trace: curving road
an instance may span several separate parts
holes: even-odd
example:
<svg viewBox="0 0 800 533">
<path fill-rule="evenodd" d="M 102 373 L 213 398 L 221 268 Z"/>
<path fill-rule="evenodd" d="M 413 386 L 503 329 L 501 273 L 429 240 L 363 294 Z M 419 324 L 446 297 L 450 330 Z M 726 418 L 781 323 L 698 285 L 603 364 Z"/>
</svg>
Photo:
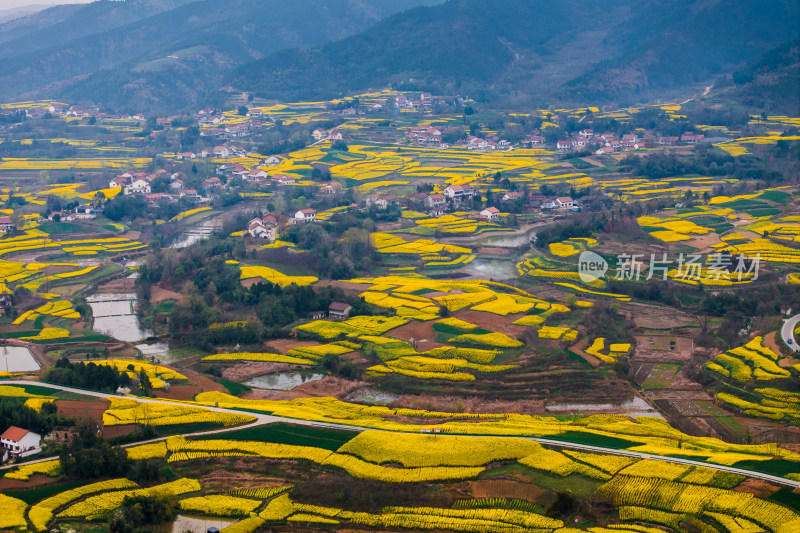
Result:
<svg viewBox="0 0 800 533">
<path fill-rule="evenodd" d="M 781 336 L 785 344 L 787 344 L 792 351 L 796 352 L 800 351 L 800 347 L 798 347 L 798 341 L 795 337 L 794 332 L 800 322 L 800 313 L 792 317 L 785 320 L 781 329 Z M 788 345 L 787 341 L 792 338 L 792 343 Z"/>
<path fill-rule="evenodd" d="M 535 437 L 507 435 L 465 434 L 456 434 L 448 433 L 449 437 L 455 435 L 465 437 L 525 438 L 542 444 L 585 451 L 625 456 L 643 459 L 651 459 L 674 463 L 703 467 L 742 475 L 796 488 L 800 488 L 800 482 L 769 474 L 695 460 L 610 448 Z M 263 414 L 234 409 L 206 406 L 165 399 L 134 397 L 140 402 L 149 403 L 198 407 L 215 412 L 235 414 L 248 414 L 254 416 L 256 420 L 247 424 L 207 431 L 186 434 L 183 436 L 195 436 L 221 433 L 278 422 L 300 425 L 344 430 L 361 431 L 369 430 L 392 432 L 388 430 L 374 429 L 335 423 L 315 421 Z M 13 380 L 3 380 L 0 384 L 7 385 L 28 385 L 35 384 L 64 391 L 105 399 L 112 397 L 122 397 L 121 395 L 90 391 L 35 381 Z M 0 466 L 0 471 L 26 464 L 31 464 L 50 460 L 54 457 L 49 457 L 11 465 Z M 127 447 L 166 440 L 166 436 L 154 439 L 127 444 L 122 447 Z M 795 319 L 800 319 L 798 315 Z"/>
</svg>

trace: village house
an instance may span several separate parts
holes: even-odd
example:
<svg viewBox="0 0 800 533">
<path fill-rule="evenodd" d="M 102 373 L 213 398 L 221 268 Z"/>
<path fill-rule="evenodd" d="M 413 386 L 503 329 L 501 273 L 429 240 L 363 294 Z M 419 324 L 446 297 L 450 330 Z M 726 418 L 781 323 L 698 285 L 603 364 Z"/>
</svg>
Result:
<svg viewBox="0 0 800 533">
<path fill-rule="evenodd" d="M 316 213 L 314 209 L 309 208 L 303 209 L 296 212 L 294 218 L 292 219 L 292 223 L 311 222 L 316 221 Z"/>
<path fill-rule="evenodd" d="M 247 230 L 252 237 L 265 239 L 270 237 L 270 233 L 267 226 L 261 218 L 255 218 L 250 220 L 247 226 Z"/>
<path fill-rule="evenodd" d="M 320 187 L 320 193 L 328 195 L 336 193 L 341 188 L 341 184 L 335 181 L 332 181 Z"/>
<path fill-rule="evenodd" d="M 326 130 L 321 128 L 316 128 L 312 133 L 312 137 L 313 137 L 315 141 L 320 141 L 326 138 L 327 136 L 327 132 Z"/>
<path fill-rule="evenodd" d="M 335 320 L 344 320 L 348 318 L 349 314 L 352 309 L 352 306 L 346 303 L 338 302 L 332 302 L 329 306 L 328 313 L 329 317 Z"/>
<path fill-rule="evenodd" d="M 473 136 L 468 136 L 466 142 L 468 149 L 483 149 L 487 148 L 488 144 L 489 144 L 487 140 L 483 139 Z"/>
<path fill-rule="evenodd" d="M 510 191 L 505 193 L 501 199 L 504 202 L 520 200 L 525 198 L 525 192 L 519 191 Z"/>
<path fill-rule="evenodd" d="M 176 192 L 180 191 L 184 189 L 185 185 L 184 181 L 180 179 L 175 179 L 170 183 L 169 188 L 171 191 Z"/>
<path fill-rule="evenodd" d="M 228 171 L 232 175 L 244 179 L 245 179 L 250 172 L 249 169 L 239 164 L 237 164 Z"/>
<path fill-rule="evenodd" d="M 446 198 L 444 194 L 439 193 L 435 193 L 427 196 L 425 200 L 425 206 L 430 209 L 439 209 L 443 208 L 446 204 Z"/>
<path fill-rule="evenodd" d="M 227 147 L 223 146 L 216 146 L 213 150 L 213 156 L 217 158 L 227 159 L 230 155 L 230 151 Z"/>
<path fill-rule="evenodd" d="M 46 442 L 52 442 L 61 443 L 70 442 L 79 435 L 79 429 L 74 426 L 69 427 L 56 427 L 42 439 Z"/>
<path fill-rule="evenodd" d="M 270 166 L 274 166 L 280 164 L 281 160 L 281 159 L 274 155 L 271 155 L 266 158 L 260 162 L 260 165 Z"/>
<path fill-rule="evenodd" d="M 343 134 L 338 130 L 331 130 L 328 134 L 327 138 L 334 141 L 343 139 Z"/>
<path fill-rule="evenodd" d="M 269 174 L 265 171 L 261 169 L 253 169 L 247 174 L 245 176 L 248 181 L 255 182 L 265 182 L 270 179 Z"/>
<path fill-rule="evenodd" d="M 296 183 L 296 178 L 292 177 L 281 174 L 274 174 L 271 178 L 276 185 L 281 186 L 291 185 Z"/>
<path fill-rule="evenodd" d="M 571 141 L 567 140 L 558 140 L 557 143 L 556 147 L 559 152 L 563 152 L 568 151 L 572 149 L 572 145 Z"/>
<path fill-rule="evenodd" d="M 685 132 L 680 138 L 681 142 L 688 144 L 695 144 L 699 142 L 702 142 L 705 138 L 704 134 L 696 134 L 693 132 Z"/>
<path fill-rule="evenodd" d="M 480 215 L 485 217 L 487 221 L 494 221 L 498 219 L 500 211 L 494 207 L 488 207 L 480 212 Z"/>
<path fill-rule="evenodd" d="M 374 207 L 380 210 L 385 210 L 388 206 L 387 200 L 380 195 L 376 194 L 370 194 L 365 200 L 365 204 L 367 208 L 375 206 Z"/>
<path fill-rule="evenodd" d="M 594 133 L 592 129 L 584 129 L 579 131 L 578 135 L 582 138 L 587 139 L 592 139 L 594 135 Z"/>
<path fill-rule="evenodd" d="M 596 156 L 597 155 L 602 155 L 611 154 L 615 152 L 614 148 L 613 148 L 609 146 L 604 146 L 595 151 Z"/>
<path fill-rule="evenodd" d="M 41 452 L 40 444 L 41 440 L 41 435 L 20 427 L 12 426 L 0 435 L 0 442 L 4 450 L 4 459 L 14 459 Z"/>
<path fill-rule="evenodd" d="M 101 205 L 83 204 L 75 207 L 74 212 L 74 218 L 78 220 L 91 220 L 96 218 L 100 213 L 101 215 L 104 210 Z"/>
<path fill-rule="evenodd" d="M 218 187 L 222 187 L 222 182 L 217 176 L 205 179 L 202 183 L 203 190 L 211 190 Z"/>
<path fill-rule="evenodd" d="M 570 197 L 557 197 L 554 201 L 556 208 L 561 209 L 572 209 L 576 204 L 574 200 Z"/>
<path fill-rule="evenodd" d="M 139 194 L 147 194 L 151 192 L 150 178 L 146 176 L 135 178 L 130 184 L 124 188 L 124 195 Z"/>
<path fill-rule="evenodd" d="M 541 146 L 545 144 L 545 138 L 542 136 L 536 135 L 532 135 L 528 140 L 531 146 Z"/>
<path fill-rule="evenodd" d="M 72 222 L 75 218 L 72 213 L 63 211 L 54 211 L 48 215 L 48 220 L 56 222 Z"/>
<path fill-rule="evenodd" d="M 463 198 L 471 198 L 475 193 L 474 189 L 471 185 L 463 184 L 457 184 L 455 185 L 451 185 L 444 189 L 444 194 L 445 196 L 454 200 L 459 200 Z"/>
<path fill-rule="evenodd" d="M 109 181 L 109 187 L 114 188 L 118 187 L 123 188 L 129 184 L 130 184 L 133 177 L 133 175 L 129 173 L 123 173 L 125 174 L 117 175 L 116 177 Z"/>
</svg>

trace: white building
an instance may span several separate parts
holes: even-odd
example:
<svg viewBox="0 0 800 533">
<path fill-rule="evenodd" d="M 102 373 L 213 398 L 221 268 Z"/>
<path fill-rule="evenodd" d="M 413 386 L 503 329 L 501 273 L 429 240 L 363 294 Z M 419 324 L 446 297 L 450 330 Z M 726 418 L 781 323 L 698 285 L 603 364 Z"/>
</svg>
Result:
<svg viewBox="0 0 800 533">
<path fill-rule="evenodd" d="M 314 209 L 309 208 L 307 209 L 300 210 L 295 213 L 294 220 L 295 223 L 304 222 L 313 222 L 316 218 L 316 214 Z"/>
<path fill-rule="evenodd" d="M 136 178 L 130 185 L 125 188 L 124 194 L 128 195 L 131 194 L 147 194 L 151 192 L 151 188 L 149 180 L 142 178 Z"/>
<path fill-rule="evenodd" d="M 574 200 L 570 197 L 559 197 L 554 200 L 556 208 L 563 209 L 572 209 L 576 205 Z"/>
<path fill-rule="evenodd" d="M 39 434 L 14 426 L 10 426 L 0 437 L 0 441 L 4 450 L 4 457 L 6 453 L 9 458 L 21 457 L 41 452 L 40 444 L 41 438 Z"/>
<path fill-rule="evenodd" d="M 500 212 L 497 208 L 493 207 L 489 207 L 480 212 L 480 216 L 481 215 L 486 217 L 487 221 L 497 220 Z"/>
<path fill-rule="evenodd" d="M 451 185 L 444 189 L 444 196 L 454 199 L 469 198 L 474 195 L 474 188 L 470 185 L 459 184 L 455 185 Z"/>
</svg>

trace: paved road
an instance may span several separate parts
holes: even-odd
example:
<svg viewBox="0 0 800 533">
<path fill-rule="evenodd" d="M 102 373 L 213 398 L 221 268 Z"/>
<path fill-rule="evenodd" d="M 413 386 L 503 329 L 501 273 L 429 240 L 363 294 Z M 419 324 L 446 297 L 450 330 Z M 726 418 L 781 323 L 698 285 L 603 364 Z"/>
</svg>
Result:
<svg viewBox="0 0 800 533">
<path fill-rule="evenodd" d="M 626 450 L 622 450 L 535 437 L 521 437 L 510 435 L 458 434 L 458 436 L 467 437 L 525 438 L 543 444 L 586 451 L 647 459 L 651 459 L 674 463 L 697 466 L 734 473 L 800 489 L 800 482 L 768 474 L 727 466 L 680 458 L 663 456 Z M 299 425 L 356 431 L 360 432 L 371 428 L 269 415 L 218 407 L 206 406 L 192 404 L 193 407 L 198 407 L 215 412 L 235 414 L 249 414 L 256 417 L 255 421 L 244 425 L 188 434 L 184 436 L 218 434 L 250 427 L 280 422 Z M 32 381 L 14 380 L 5 380 L 0 383 L 4 385 L 27 385 L 36 384 L 60 390 L 99 398 L 120 397 L 120 395 L 89 391 L 58 385 L 54 385 Z M 187 405 L 186 403 L 164 399 L 135 397 L 139 402 L 172 405 Z M 0 470 L 11 468 L 24 464 L 31 464 L 53 459 L 50 457 L 13 465 L 1 466 Z M 123 445 L 126 447 L 165 440 L 165 437 Z"/>
<path fill-rule="evenodd" d="M 788 339 L 792 339 L 792 344 L 787 344 L 791 349 L 796 352 L 800 351 L 800 347 L 798 345 L 798 339 L 795 338 L 794 332 L 800 322 L 800 313 L 792 317 L 785 320 L 781 329 L 781 336 L 785 344 Z"/>
</svg>

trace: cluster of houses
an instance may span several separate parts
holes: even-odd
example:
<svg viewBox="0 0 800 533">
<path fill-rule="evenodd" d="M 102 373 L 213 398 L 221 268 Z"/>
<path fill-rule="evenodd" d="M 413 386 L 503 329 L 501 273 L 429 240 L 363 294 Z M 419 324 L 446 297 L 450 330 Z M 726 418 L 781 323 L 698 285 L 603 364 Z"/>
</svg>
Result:
<svg viewBox="0 0 800 533">
<path fill-rule="evenodd" d="M 278 224 L 278 217 L 271 213 L 269 213 L 261 218 L 257 217 L 250 220 L 247 225 L 247 232 L 253 237 L 259 239 L 267 239 L 274 241 L 276 237 L 275 231 Z"/>
<path fill-rule="evenodd" d="M 187 186 L 186 175 L 182 172 L 170 173 L 162 168 L 151 175 L 144 172 L 127 172 L 118 175 L 109 181 L 109 188 L 120 187 L 124 195 L 135 195 L 143 197 L 148 203 L 155 204 L 164 199 L 171 201 L 177 201 L 181 199 L 187 199 L 201 204 L 210 202 L 209 193 L 223 185 L 219 177 L 214 176 L 201 181 L 202 191 Z M 169 181 L 168 188 L 169 192 L 165 193 L 152 192 L 152 181 L 158 178 L 164 178 Z"/>
<path fill-rule="evenodd" d="M 66 222 L 92 220 L 104 212 L 104 205 L 100 202 L 90 203 L 80 204 L 70 211 L 63 210 L 59 211 L 54 211 L 48 214 L 48 220 L 59 222 Z"/>
<path fill-rule="evenodd" d="M 395 108 L 402 110 L 416 110 L 427 109 L 436 104 L 446 105 L 446 101 L 445 97 L 435 96 L 428 92 L 419 93 L 419 98 L 414 98 L 402 93 L 396 95 L 394 101 Z"/>
<path fill-rule="evenodd" d="M 294 185 L 298 180 L 294 177 L 279 173 L 275 173 L 271 174 L 263 169 L 256 167 L 251 170 L 239 164 L 232 165 L 223 165 L 217 168 L 218 173 L 240 178 L 251 183 L 264 184 L 274 184 L 279 186 Z"/>
<path fill-rule="evenodd" d="M 250 220 L 247 224 L 245 231 L 252 237 L 258 239 L 266 239 L 272 241 L 276 240 L 277 230 L 278 226 L 285 226 L 289 224 L 296 224 L 316 221 L 316 211 L 312 208 L 305 208 L 295 212 L 293 217 L 289 218 L 283 216 L 279 217 L 272 213 L 269 213 L 260 218 L 256 217 Z"/>
<path fill-rule="evenodd" d="M 621 138 L 612 133 L 595 134 L 592 129 L 584 129 L 574 133 L 568 139 L 558 140 L 556 144 L 556 151 L 561 152 L 578 151 L 588 149 L 592 150 L 596 155 L 600 155 L 630 151 L 659 146 L 672 146 L 681 143 L 692 145 L 705 140 L 705 135 L 692 132 L 687 132 L 680 136 L 664 136 L 656 137 L 651 131 L 640 135 L 635 133 L 623 134 Z M 533 147 L 545 145 L 545 139 L 540 135 L 532 135 L 524 142 Z"/>
<path fill-rule="evenodd" d="M 343 140 L 344 137 L 341 131 L 336 129 L 326 130 L 322 128 L 317 128 L 311 133 L 314 140 L 318 142 L 328 140 L 334 141 Z"/>
<path fill-rule="evenodd" d="M 446 149 L 451 148 L 449 144 L 443 142 L 443 136 L 450 133 L 457 132 L 463 132 L 461 128 L 451 126 L 442 128 L 431 126 L 413 127 L 406 131 L 404 135 L 407 140 L 412 143 L 418 145 L 432 145 L 441 149 Z M 512 143 L 495 135 L 490 135 L 485 138 L 481 138 L 473 135 L 469 135 L 462 139 L 455 142 L 455 146 L 471 150 L 484 151 L 508 150 L 512 145 Z"/>
<path fill-rule="evenodd" d="M 180 160 L 191 160 L 201 158 L 208 158 L 223 159 L 244 157 L 248 154 L 245 148 L 230 145 L 232 146 L 219 145 L 212 148 L 206 148 L 198 153 L 190 152 L 184 152 L 176 154 L 165 153 L 164 156 L 175 156 L 175 159 Z"/>
</svg>

